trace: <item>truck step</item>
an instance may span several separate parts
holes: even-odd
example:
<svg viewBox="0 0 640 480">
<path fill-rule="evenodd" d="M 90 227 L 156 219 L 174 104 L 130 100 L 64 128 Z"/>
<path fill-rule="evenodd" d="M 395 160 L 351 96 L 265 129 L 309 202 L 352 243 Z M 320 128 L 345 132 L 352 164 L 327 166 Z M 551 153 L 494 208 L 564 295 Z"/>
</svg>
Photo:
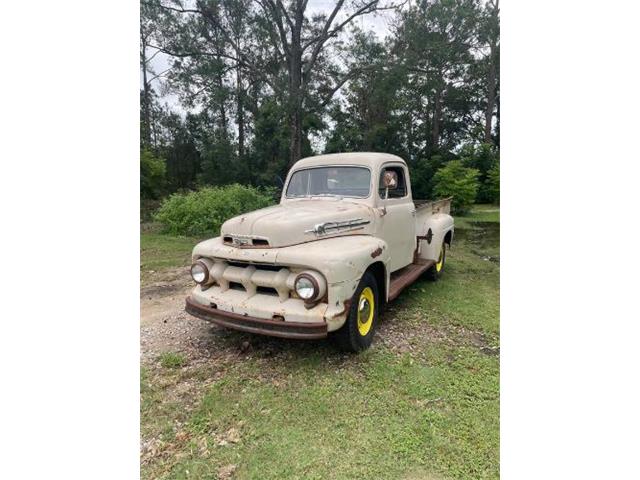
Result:
<svg viewBox="0 0 640 480">
<path fill-rule="evenodd" d="M 391 274 L 389 293 L 389 301 L 394 300 L 402 291 L 416 280 L 426 271 L 436 263 L 432 260 L 417 259 L 417 261 Z"/>
</svg>

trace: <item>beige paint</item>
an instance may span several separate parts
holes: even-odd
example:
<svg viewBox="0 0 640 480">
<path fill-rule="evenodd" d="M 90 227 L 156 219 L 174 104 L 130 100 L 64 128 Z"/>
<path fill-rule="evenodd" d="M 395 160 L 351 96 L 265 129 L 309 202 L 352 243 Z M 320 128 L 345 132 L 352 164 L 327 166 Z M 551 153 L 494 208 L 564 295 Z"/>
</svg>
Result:
<svg viewBox="0 0 640 480">
<path fill-rule="evenodd" d="M 416 251 L 421 258 L 436 260 L 445 234 L 453 229 L 453 219 L 449 214 L 450 201 L 433 202 L 416 207 L 412 200 L 408 170 L 404 161 L 396 156 L 377 153 L 348 153 L 317 156 L 300 160 L 289 172 L 280 205 L 240 215 L 225 222 L 221 229 L 221 236 L 199 243 L 193 251 L 193 260 L 204 258 L 213 261 L 222 284 L 209 287 L 196 286 L 191 294 L 194 300 L 204 305 L 215 303 L 222 310 L 268 319 L 276 315 L 283 316 L 285 321 L 308 322 L 327 321 L 329 331 L 340 329 L 346 318 L 345 301 L 351 298 L 364 272 L 375 262 L 381 262 L 385 268 L 387 292 L 391 273 L 412 263 Z M 326 197 L 286 198 L 286 187 L 293 172 L 305 168 L 326 165 L 355 165 L 368 167 L 372 172 L 369 198 Z M 301 300 L 285 292 L 292 289 L 295 275 L 304 270 L 319 272 L 326 279 L 327 289 L 326 300 L 308 309 Z M 408 189 L 406 197 L 399 199 L 383 199 L 378 192 L 379 173 L 387 164 L 404 168 Z M 223 243 L 223 236 L 266 239 L 271 248 L 240 248 Z M 357 224 L 321 233 L 314 231 L 314 226 L 328 222 L 345 222 L 358 220 Z M 430 227 L 434 236 L 430 244 L 424 240 L 418 242 L 416 237 L 425 235 Z M 229 287 L 228 281 L 244 285 L 242 290 Z M 260 289 L 266 287 L 274 289 L 272 294 L 261 293 Z"/>
</svg>

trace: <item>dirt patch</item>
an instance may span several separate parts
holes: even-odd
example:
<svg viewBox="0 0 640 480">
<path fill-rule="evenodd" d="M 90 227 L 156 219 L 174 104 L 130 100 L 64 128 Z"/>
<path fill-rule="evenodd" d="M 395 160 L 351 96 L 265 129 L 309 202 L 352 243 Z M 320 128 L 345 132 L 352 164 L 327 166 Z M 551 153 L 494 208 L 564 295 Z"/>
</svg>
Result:
<svg viewBox="0 0 640 480">
<path fill-rule="evenodd" d="M 484 333 L 471 330 L 461 326 L 451 325 L 439 325 L 429 321 L 422 312 L 416 311 L 410 313 L 402 312 L 402 308 L 389 305 L 385 309 L 373 344 L 380 343 L 393 352 L 399 354 L 408 354 L 413 357 L 427 358 L 426 347 L 430 344 L 443 343 L 449 345 L 453 348 L 458 347 L 473 347 L 488 355 L 499 355 L 499 347 L 491 346 L 490 341 Z"/>
<path fill-rule="evenodd" d="M 159 363 L 158 357 L 165 352 L 178 352 L 186 357 L 187 368 L 202 365 L 213 360 L 220 366 L 246 358 L 263 359 L 269 364 L 285 362 L 290 358 L 307 355 L 313 351 L 322 350 L 328 359 L 338 365 L 354 357 L 338 351 L 332 342 L 326 340 L 310 341 L 300 341 L 248 334 L 223 328 L 188 315 L 184 310 L 185 301 L 193 284 L 185 268 L 160 272 L 155 280 L 141 288 L 141 362 L 148 367 L 157 367 Z M 491 346 L 483 334 L 460 327 L 448 326 L 435 326 L 420 312 L 407 313 L 392 304 L 384 310 L 373 347 L 381 345 L 395 353 L 422 356 L 428 343 L 444 342 L 454 346 L 473 346 L 489 355 L 499 355 L 499 348 Z"/>
<path fill-rule="evenodd" d="M 470 228 L 457 228 L 455 234 L 457 239 L 470 245 L 470 251 L 484 260 L 499 264 L 500 262 L 499 246 L 500 240 L 500 224 L 497 222 L 487 222 L 474 221 L 469 222 Z"/>
</svg>

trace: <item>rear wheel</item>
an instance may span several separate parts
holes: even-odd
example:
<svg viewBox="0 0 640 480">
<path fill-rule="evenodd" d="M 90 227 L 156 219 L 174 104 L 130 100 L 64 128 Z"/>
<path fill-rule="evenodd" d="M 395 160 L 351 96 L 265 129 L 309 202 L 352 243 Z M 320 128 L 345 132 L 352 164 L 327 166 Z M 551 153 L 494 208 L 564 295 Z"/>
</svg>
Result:
<svg viewBox="0 0 640 480">
<path fill-rule="evenodd" d="M 346 351 L 358 352 L 367 349 L 371 344 L 374 336 L 378 321 L 379 307 L 379 294 L 376 280 L 372 273 L 365 272 L 352 298 L 349 310 L 349 314 L 345 323 L 334 335 L 339 346 Z"/>
<path fill-rule="evenodd" d="M 443 242 L 441 246 L 440 252 L 437 260 L 435 264 L 427 270 L 427 276 L 430 280 L 437 281 L 440 277 L 444 268 L 445 264 L 446 256 L 446 243 Z"/>
</svg>

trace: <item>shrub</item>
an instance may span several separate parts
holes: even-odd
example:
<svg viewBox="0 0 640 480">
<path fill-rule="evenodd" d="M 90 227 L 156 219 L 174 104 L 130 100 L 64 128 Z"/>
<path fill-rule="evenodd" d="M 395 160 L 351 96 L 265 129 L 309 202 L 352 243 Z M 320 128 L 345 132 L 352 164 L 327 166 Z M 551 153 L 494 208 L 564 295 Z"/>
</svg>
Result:
<svg viewBox="0 0 640 480">
<path fill-rule="evenodd" d="M 146 149 L 140 153 L 140 194 L 142 198 L 149 199 L 156 199 L 161 192 L 165 184 L 166 170 L 165 161 L 161 158 L 157 157 L 150 151 Z"/>
<path fill-rule="evenodd" d="M 154 218 L 163 225 L 165 232 L 177 235 L 200 236 L 218 234 L 222 223 L 230 218 L 246 212 L 266 207 L 274 203 L 272 192 L 268 190 L 261 190 L 253 187 L 236 184 L 219 187 L 206 187 L 194 192 L 174 194 L 164 201 Z"/>
<path fill-rule="evenodd" d="M 453 196 L 452 207 L 453 213 L 458 214 L 462 214 L 466 213 L 474 202 L 478 192 L 479 184 L 478 179 L 479 171 L 475 169 L 464 167 L 462 161 L 458 160 L 450 161 L 450 162 L 436 172 L 434 176 L 434 194 L 439 197 L 446 197 Z"/>
</svg>

